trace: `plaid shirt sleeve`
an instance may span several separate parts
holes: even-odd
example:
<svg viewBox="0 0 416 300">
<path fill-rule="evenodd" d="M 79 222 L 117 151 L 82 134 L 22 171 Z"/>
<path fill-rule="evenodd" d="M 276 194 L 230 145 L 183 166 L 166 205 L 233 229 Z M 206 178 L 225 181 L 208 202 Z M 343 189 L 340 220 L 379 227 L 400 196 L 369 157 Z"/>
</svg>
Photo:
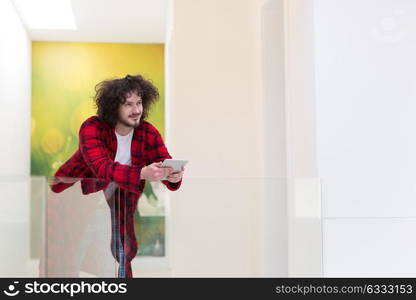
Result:
<svg viewBox="0 0 416 300">
<path fill-rule="evenodd" d="M 85 162 L 96 177 L 97 178 L 113 181 L 122 188 L 136 194 L 140 194 L 140 185 L 141 181 L 140 177 L 141 167 L 134 165 L 130 166 L 114 162 L 109 153 L 103 139 L 102 128 L 93 123 L 86 122 L 80 127 L 79 138 L 80 146 L 79 146 L 81 154 Z"/>
<path fill-rule="evenodd" d="M 168 151 L 159 132 L 158 132 L 156 128 L 149 124 L 150 128 L 150 136 L 149 145 L 146 150 L 148 151 L 147 156 L 149 159 L 148 163 L 158 162 L 162 162 L 166 159 L 170 159 L 172 158 L 168 152 Z M 176 183 L 172 183 L 167 180 L 162 180 L 162 182 L 169 190 L 173 191 L 178 190 L 182 182 L 182 180 Z"/>
</svg>

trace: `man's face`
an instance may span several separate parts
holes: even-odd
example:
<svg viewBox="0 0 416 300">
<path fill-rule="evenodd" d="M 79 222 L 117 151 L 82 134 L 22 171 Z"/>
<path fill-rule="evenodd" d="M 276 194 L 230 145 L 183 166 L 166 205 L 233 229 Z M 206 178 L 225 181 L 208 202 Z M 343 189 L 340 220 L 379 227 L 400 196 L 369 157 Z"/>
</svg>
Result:
<svg viewBox="0 0 416 300">
<path fill-rule="evenodd" d="M 142 100 L 136 93 L 132 93 L 127 96 L 125 103 L 120 105 L 118 111 L 118 122 L 128 127 L 136 127 L 139 125 L 141 117 L 143 112 Z"/>
</svg>

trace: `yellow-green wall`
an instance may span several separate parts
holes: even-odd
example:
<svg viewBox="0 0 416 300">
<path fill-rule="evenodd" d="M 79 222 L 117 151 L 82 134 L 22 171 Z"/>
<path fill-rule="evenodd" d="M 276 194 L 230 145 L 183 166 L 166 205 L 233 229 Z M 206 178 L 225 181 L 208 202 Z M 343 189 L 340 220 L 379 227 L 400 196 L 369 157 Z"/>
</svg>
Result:
<svg viewBox="0 0 416 300">
<path fill-rule="evenodd" d="M 60 165 L 67 160 L 77 148 L 78 142 L 78 131 L 81 123 L 90 116 L 95 114 L 95 109 L 93 104 L 94 88 L 97 83 L 103 80 L 116 77 L 123 77 L 127 74 L 141 74 L 152 81 L 158 89 L 160 94 L 160 99 L 150 112 L 149 121 L 157 127 L 163 135 L 164 131 L 164 44 L 124 44 L 90 43 L 48 42 L 32 42 L 32 116 L 31 171 L 32 175 L 38 175 L 51 176 Z"/>
</svg>

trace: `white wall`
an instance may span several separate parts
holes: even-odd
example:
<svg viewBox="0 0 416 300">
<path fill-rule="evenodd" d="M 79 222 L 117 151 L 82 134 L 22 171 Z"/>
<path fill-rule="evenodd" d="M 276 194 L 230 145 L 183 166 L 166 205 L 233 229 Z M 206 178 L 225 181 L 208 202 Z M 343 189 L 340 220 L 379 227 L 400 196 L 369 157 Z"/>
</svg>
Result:
<svg viewBox="0 0 416 300">
<path fill-rule="evenodd" d="M 288 246 L 288 215 L 286 180 L 287 164 L 285 100 L 285 53 L 284 0 L 268 0 L 261 3 L 260 14 L 261 30 L 260 34 L 261 58 L 261 73 L 262 101 L 260 102 L 263 107 L 262 111 L 264 144 L 264 177 L 273 179 L 267 179 L 265 186 L 264 203 L 263 207 L 264 211 L 262 218 L 264 226 L 264 232 L 262 237 L 264 241 L 263 276 L 271 276 L 286 277 L 288 273 L 288 263 L 289 259 Z"/>
<path fill-rule="evenodd" d="M 264 173 L 262 123 L 260 48 L 260 6 L 257 0 L 215 0 L 209 1 L 175 0 L 173 15 L 174 21 L 171 44 L 171 89 L 169 129 L 170 152 L 176 156 L 190 160 L 181 190 L 171 194 L 171 208 L 172 230 L 170 237 L 171 243 L 171 267 L 173 276 L 254 276 L 263 274 L 263 200 L 264 180 L 260 179 Z"/>
<path fill-rule="evenodd" d="M 286 0 L 284 4 L 285 28 L 285 99 L 286 141 L 288 188 L 288 195 L 287 199 L 288 205 L 288 251 L 289 255 L 288 270 L 288 275 L 294 277 L 314 277 L 322 275 L 322 237 L 321 214 L 320 182 L 317 176 L 315 110 L 314 45 L 313 27 L 314 23 L 313 6 L 313 0 Z"/>
<path fill-rule="evenodd" d="M 315 29 L 315 47 L 318 167 L 323 189 L 324 243 L 324 276 L 416 276 L 416 260 L 413 254 L 416 250 L 413 234 L 416 230 L 416 183 L 415 179 L 416 161 L 416 143 L 414 137 L 416 105 L 414 99 L 416 95 L 416 62 L 414 55 L 416 48 L 416 2 L 409 0 L 314 0 Z"/>
<path fill-rule="evenodd" d="M 21 276 L 28 275 L 26 271 L 29 255 L 29 192 L 30 158 L 31 98 L 31 43 L 22 24 L 15 11 L 10 1 L 0 1 L 0 99 L 1 103 L 0 116 L 1 123 L 0 128 L 0 135 L 2 139 L 0 150 L 0 189 L 2 193 L 2 208 L 0 212 L 0 235 L 2 239 L 2 246 L 0 250 L 2 261 L 0 269 L 0 276 Z"/>
<path fill-rule="evenodd" d="M 181 190 L 171 194 L 170 232 L 169 236 L 170 276 L 320 276 L 322 271 L 321 240 L 320 184 L 316 177 L 313 63 L 312 23 L 311 6 L 303 7 L 303 0 L 278 1 L 251 0 L 205 1 L 178 0 L 173 2 L 173 27 L 167 43 L 168 71 L 167 132 L 169 148 L 174 156 L 190 160 Z"/>
</svg>

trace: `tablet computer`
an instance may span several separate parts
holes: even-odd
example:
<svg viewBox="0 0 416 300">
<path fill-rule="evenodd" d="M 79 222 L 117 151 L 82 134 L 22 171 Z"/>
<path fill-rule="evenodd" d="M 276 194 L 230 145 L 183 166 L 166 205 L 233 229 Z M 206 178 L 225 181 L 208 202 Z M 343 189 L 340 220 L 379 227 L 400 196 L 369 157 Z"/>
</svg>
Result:
<svg viewBox="0 0 416 300">
<path fill-rule="evenodd" d="M 172 167 L 174 172 L 180 172 L 182 168 L 183 167 L 189 162 L 186 160 L 168 159 L 165 159 L 167 160 L 164 160 L 161 166 L 164 167 Z"/>
</svg>

